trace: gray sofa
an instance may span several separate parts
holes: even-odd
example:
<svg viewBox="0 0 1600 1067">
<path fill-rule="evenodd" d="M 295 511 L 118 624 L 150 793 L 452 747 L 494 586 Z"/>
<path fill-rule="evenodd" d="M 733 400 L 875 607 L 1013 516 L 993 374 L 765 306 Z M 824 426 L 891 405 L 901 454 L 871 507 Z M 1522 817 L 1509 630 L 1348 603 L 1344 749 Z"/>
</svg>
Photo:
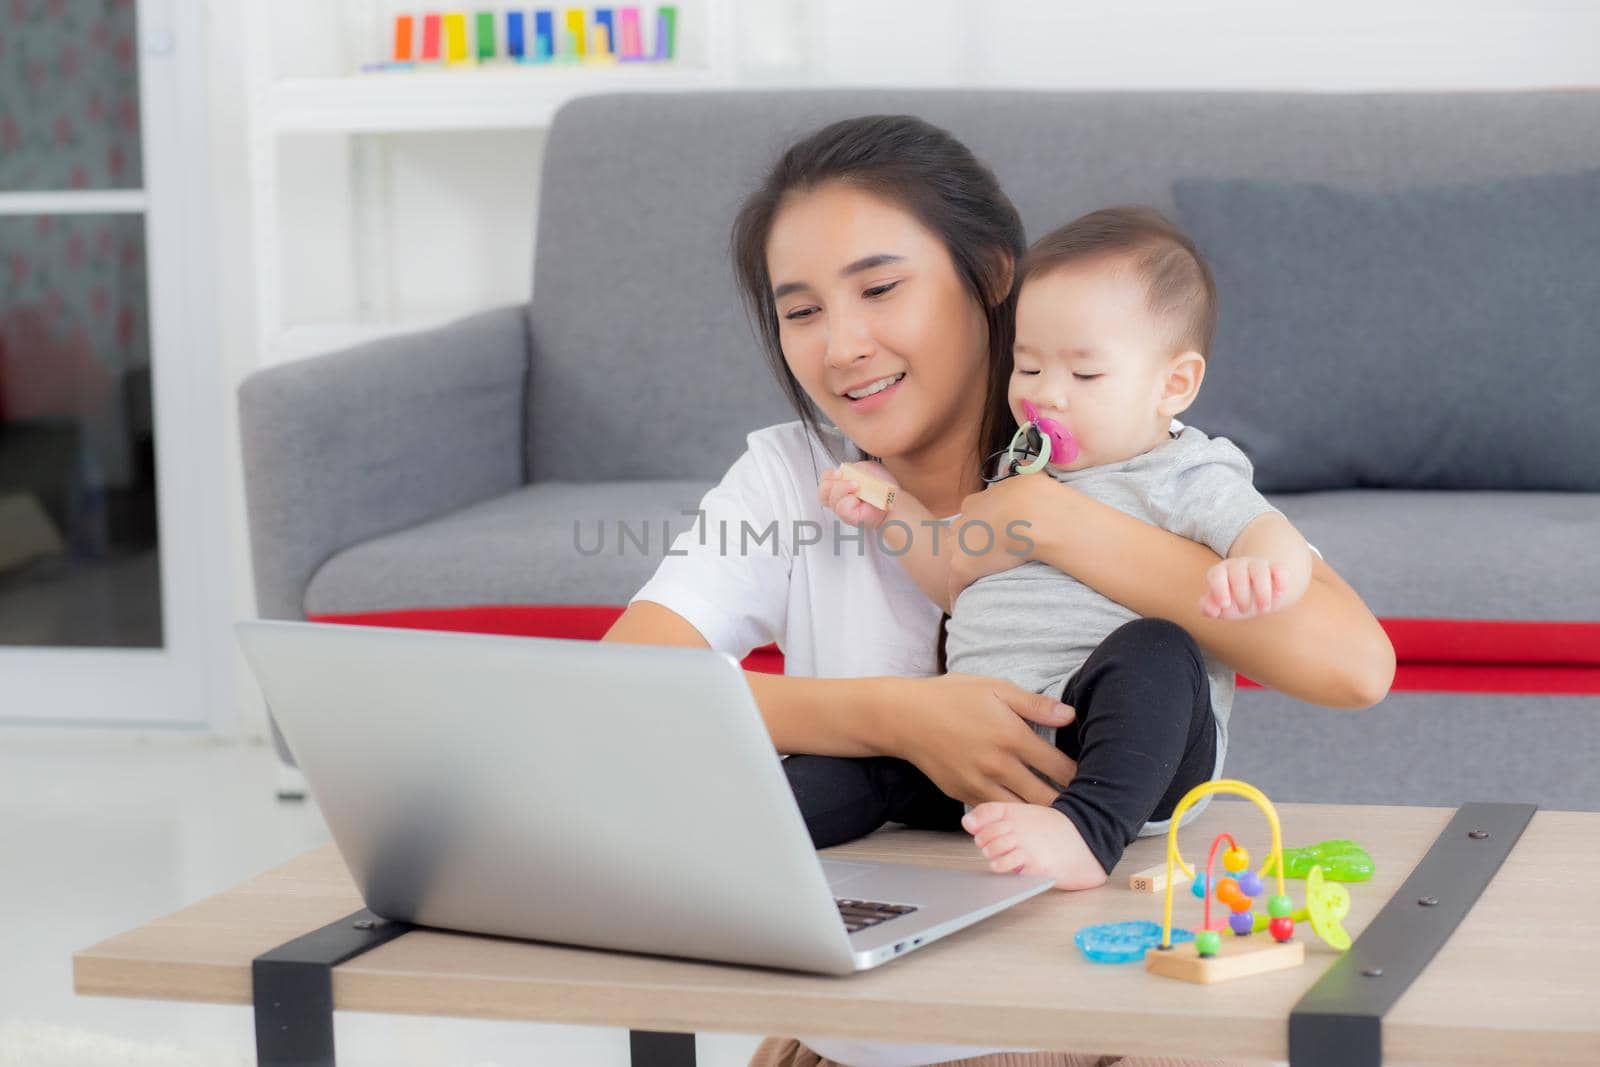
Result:
<svg viewBox="0 0 1600 1067">
<path fill-rule="evenodd" d="M 470 604 L 623 604 L 653 571 L 665 538 L 740 452 L 747 430 L 793 417 L 772 381 L 738 301 L 727 251 L 737 203 L 784 144 L 829 120 L 855 114 L 911 111 L 951 130 L 994 168 L 1033 236 L 1081 212 L 1116 202 L 1150 202 L 1193 231 L 1217 272 L 1224 310 L 1208 384 L 1190 422 L 1238 441 L 1257 463 L 1258 481 L 1384 619 L 1569 624 L 1559 656 L 1527 636 L 1507 658 L 1555 675 L 1569 695 L 1397 691 L 1368 712 L 1330 712 L 1257 689 L 1239 695 L 1228 769 L 1282 799 L 1448 804 L 1474 799 L 1532 800 L 1546 806 L 1600 808 L 1600 696 L 1579 695 L 1600 654 L 1600 459 L 1576 430 L 1600 406 L 1600 203 L 1589 175 L 1600 169 L 1600 93 L 1364 95 L 897 92 L 628 94 L 579 100 L 558 114 L 546 142 L 532 302 L 484 312 L 446 327 L 257 372 L 240 389 L 246 483 L 259 614 L 279 619 Z M 574 551 L 574 523 L 652 520 L 651 554 Z M 1488 670 L 1483 686 L 1506 689 L 1481 646 L 1445 669 Z M 1418 654 L 1450 660 L 1437 641 Z"/>
</svg>

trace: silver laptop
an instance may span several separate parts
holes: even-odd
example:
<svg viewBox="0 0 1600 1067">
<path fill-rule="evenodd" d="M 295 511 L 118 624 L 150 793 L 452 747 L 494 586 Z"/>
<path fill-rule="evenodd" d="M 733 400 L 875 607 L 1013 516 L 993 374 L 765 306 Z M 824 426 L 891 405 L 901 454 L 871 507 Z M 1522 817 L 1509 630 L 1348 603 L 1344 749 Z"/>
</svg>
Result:
<svg viewBox="0 0 1600 1067">
<path fill-rule="evenodd" d="M 819 858 L 813 846 L 753 697 L 735 659 L 707 650 L 286 622 L 239 622 L 238 638 L 368 908 L 381 916 L 429 926 L 586 946 L 835 974 L 872 968 L 1048 889 L 1050 878 Z"/>
</svg>

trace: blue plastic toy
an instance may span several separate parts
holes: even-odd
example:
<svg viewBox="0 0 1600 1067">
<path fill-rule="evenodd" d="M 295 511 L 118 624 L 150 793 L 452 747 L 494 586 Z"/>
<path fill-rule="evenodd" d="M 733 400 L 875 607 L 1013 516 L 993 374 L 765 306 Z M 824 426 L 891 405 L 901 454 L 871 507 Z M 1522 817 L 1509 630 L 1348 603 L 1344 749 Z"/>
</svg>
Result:
<svg viewBox="0 0 1600 1067">
<path fill-rule="evenodd" d="M 1135 962 L 1143 959 L 1147 950 L 1162 943 L 1162 924 L 1147 919 L 1087 926 L 1079 929 L 1074 936 L 1075 943 L 1088 959 L 1096 962 L 1111 963 Z M 1175 944 L 1193 940 L 1193 935 L 1187 930 L 1173 929 L 1171 942 Z"/>
</svg>

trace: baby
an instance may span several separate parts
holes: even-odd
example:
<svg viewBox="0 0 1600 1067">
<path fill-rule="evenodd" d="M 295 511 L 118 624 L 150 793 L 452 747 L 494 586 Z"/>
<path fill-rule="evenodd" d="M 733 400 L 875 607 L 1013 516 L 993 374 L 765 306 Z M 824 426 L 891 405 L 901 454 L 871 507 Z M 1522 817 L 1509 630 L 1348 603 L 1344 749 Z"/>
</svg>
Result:
<svg viewBox="0 0 1600 1067">
<path fill-rule="evenodd" d="M 1007 396 L 1013 419 L 1051 441 L 1049 461 L 1042 471 L 1012 477 L 1052 476 L 1086 495 L 1207 546 L 1226 558 L 1209 572 L 1199 607 L 1211 618 L 1242 619 L 1285 609 L 1301 598 L 1311 578 L 1311 549 L 1295 528 L 1252 487 L 1250 462 L 1231 442 L 1173 422 L 1193 402 L 1204 376 L 1217 313 L 1210 272 L 1190 241 L 1166 218 L 1146 207 L 1097 210 L 1039 239 L 1021 263 L 1014 366 Z M 1144 619 L 1045 563 L 1031 562 L 976 580 L 950 603 L 946 586 L 960 526 L 934 532 L 927 508 L 900 489 L 884 510 L 861 500 L 858 483 L 829 470 L 818 494 L 844 521 L 876 528 L 924 593 L 950 613 L 946 649 L 950 671 L 1003 678 L 1077 708 L 1071 725 L 1035 728 L 1078 765 L 1052 806 L 990 802 L 970 809 L 961 821 L 996 870 L 1049 874 L 1063 890 L 1099 886 L 1135 836 L 1164 832 L 1175 804 L 1190 788 L 1221 774 L 1235 672 L 1201 651 L 1184 629 L 1164 620 Z M 885 791 L 938 790 L 908 764 L 903 774 L 919 780 L 884 782 L 882 767 L 874 770 L 873 787 Z M 869 833 L 887 820 L 864 810 L 858 832 Z M 888 471 L 867 463 L 868 472 L 888 479 Z M 994 544 L 1005 545 L 1006 531 L 993 531 Z"/>
</svg>

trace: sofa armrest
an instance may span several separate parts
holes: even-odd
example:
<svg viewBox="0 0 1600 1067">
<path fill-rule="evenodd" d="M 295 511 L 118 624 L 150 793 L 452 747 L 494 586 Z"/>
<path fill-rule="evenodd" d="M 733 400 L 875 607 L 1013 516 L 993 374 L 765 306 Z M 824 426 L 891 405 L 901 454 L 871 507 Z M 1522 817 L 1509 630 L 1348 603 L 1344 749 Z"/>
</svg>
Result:
<svg viewBox="0 0 1600 1067">
<path fill-rule="evenodd" d="M 245 379 L 238 392 L 247 509 L 258 611 L 267 618 L 303 618 L 303 594 L 315 570 L 334 553 L 363 541 L 514 489 L 523 483 L 529 336 L 526 304 L 480 313 L 433 330 L 393 337 L 327 355 L 264 369 Z"/>
</svg>

